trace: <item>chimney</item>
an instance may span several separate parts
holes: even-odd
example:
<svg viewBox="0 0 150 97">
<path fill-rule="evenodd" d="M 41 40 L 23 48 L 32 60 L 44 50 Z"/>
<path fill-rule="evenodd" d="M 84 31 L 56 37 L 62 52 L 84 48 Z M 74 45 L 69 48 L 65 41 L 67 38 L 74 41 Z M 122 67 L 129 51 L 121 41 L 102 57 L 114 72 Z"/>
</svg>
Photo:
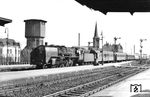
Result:
<svg viewBox="0 0 150 97">
<path fill-rule="evenodd" d="M 49 43 L 45 42 L 45 46 L 49 45 L 47 44 Z"/>
<path fill-rule="evenodd" d="M 80 33 L 78 33 L 78 45 L 80 48 Z"/>
</svg>

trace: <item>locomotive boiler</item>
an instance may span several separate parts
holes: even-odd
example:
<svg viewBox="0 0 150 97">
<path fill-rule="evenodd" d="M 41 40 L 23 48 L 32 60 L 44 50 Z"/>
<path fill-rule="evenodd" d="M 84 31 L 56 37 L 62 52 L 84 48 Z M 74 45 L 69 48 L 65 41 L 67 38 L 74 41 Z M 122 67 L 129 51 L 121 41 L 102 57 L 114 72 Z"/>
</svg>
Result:
<svg viewBox="0 0 150 97">
<path fill-rule="evenodd" d="M 31 57 L 30 56 L 31 60 L 30 63 L 36 65 L 38 69 L 39 68 L 46 68 L 59 67 L 63 67 L 72 66 L 77 64 L 78 57 L 77 56 L 77 51 L 76 53 L 75 49 L 68 48 L 64 46 L 48 45 L 41 45 L 39 46 L 32 50 L 32 51 L 30 55 Z"/>
</svg>

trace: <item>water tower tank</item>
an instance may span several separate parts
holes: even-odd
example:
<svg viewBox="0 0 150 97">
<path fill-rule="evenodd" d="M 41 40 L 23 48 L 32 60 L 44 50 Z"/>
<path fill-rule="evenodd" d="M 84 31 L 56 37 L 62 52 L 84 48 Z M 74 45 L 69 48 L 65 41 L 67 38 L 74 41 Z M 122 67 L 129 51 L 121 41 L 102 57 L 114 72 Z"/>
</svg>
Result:
<svg viewBox="0 0 150 97">
<path fill-rule="evenodd" d="M 40 45 L 43 45 L 43 40 L 45 36 L 45 25 L 46 21 L 37 19 L 31 19 L 27 20 L 24 20 L 25 24 L 25 36 L 27 39 L 27 48 L 34 48 Z"/>
</svg>

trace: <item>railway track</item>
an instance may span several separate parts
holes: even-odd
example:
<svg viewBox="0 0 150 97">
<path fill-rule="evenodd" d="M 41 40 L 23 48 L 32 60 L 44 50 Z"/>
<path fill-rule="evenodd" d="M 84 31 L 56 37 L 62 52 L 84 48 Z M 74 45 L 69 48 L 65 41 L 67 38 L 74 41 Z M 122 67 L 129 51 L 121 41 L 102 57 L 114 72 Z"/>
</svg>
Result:
<svg viewBox="0 0 150 97">
<path fill-rule="evenodd" d="M 36 85 L 42 82 L 47 83 L 50 85 L 51 84 L 55 84 L 67 81 L 69 81 L 82 78 L 82 77 L 93 76 L 102 72 L 105 73 L 109 72 L 107 71 L 111 72 L 109 71 L 113 68 L 116 70 L 119 68 L 110 67 L 112 68 L 107 68 L 103 69 L 103 68 L 91 70 L 89 71 L 90 70 L 84 71 L 80 71 L 79 73 L 75 72 L 69 74 L 63 73 L 65 74 L 55 75 L 50 75 L 47 79 L 46 77 L 42 77 L 42 76 L 38 78 L 34 78 L 24 79 L 14 80 L 14 83 L 4 82 L 6 83 L 1 83 L 0 90 L 1 92 L 8 91 L 12 91 L 19 90 L 27 86 L 30 87 L 28 86 L 33 87 L 31 86 Z M 23 90 L 25 90 L 24 88 Z M 45 80 L 42 80 L 43 79 Z"/>
<path fill-rule="evenodd" d="M 91 87 L 87 90 L 95 89 L 93 88 L 94 84 L 100 82 L 100 83 L 105 84 L 101 82 L 107 82 L 104 80 L 111 80 L 117 78 L 117 80 L 119 75 L 120 77 L 124 76 L 128 69 L 128 74 L 130 70 L 135 72 L 134 69 L 138 71 L 140 70 L 137 68 L 126 68 L 122 67 L 118 68 L 115 67 L 102 70 L 104 69 L 99 69 L 91 71 L 82 72 L 74 74 L 66 75 L 67 76 L 63 75 L 61 77 L 57 77 L 50 80 L 50 78 L 48 81 L 48 79 L 35 82 L 27 83 L 23 85 L 20 84 L 20 86 L 16 87 L 16 85 L 12 85 L 11 88 L 9 86 L 5 87 L 5 85 L 2 87 L 1 88 L 0 96 L 5 97 L 43 97 L 41 96 L 49 97 L 53 97 L 58 96 L 62 97 L 68 93 L 68 94 L 66 95 L 71 95 L 72 93 L 73 92 L 78 94 L 73 94 L 74 95 L 82 94 L 86 94 L 87 93 L 86 89 L 85 88 L 89 86 Z M 79 91 L 80 90 L 78 89 L 85 90 L 83 93 L 83 91 Z M 98 81 L 98 82 L 95 82 L 95 80 Z M 53 95 L 48 95 L 48 94 L 52 94 Z M 125 72 L 124 73 L 120 73 L 123 72 Z M 142 68 L 141 70 L 143 70 Z M 97 84 L 96 86 L 98 86 Z M 76 91 L 77 89 L 78 91 Z M 69 97 L 71 96 L 67 96 Z M 108 78 L 110 79 L 107 79 Z M 77 86 L 79 87 L 76 87 Z M 76 88 L 73 88 L 74 87 Z M 71 92 L 70 91 L 71 89 Z M 60 91 L 62 92 L 59 92 Z M 48 96 L 45 96 L 46 95 Z"/>
<path fill-rule="evenodd" d="M 101 79 L 99 79 L 95 81 L 91 82 L 81 85 L 79 85 L 79 86 L 64 90 L 65 91 L 60 91 L 49 95 L 43 96 L 46 97 L 86 97 L 90 96 L 90 95 L 95 93 L 112 85 L 127 78 L 140 72 L 144 70 L 142 70 L 135 69 L 133 70 L 129 70 L 122 73 L 121 75 L 119 74 L 112 75 Z"/>
<path fill-rule="evenodd" d="M 87 70 L 76 72 L 65 73 L 57 74 L 53 74 L 45 76 L 41 76 L 35 77 L 25 78 L 19 79 L 8 81 L 0 82 L 0 90 L 13 88 L 16 87 L 27 86 L 25 85 L 36 84 L 42 82 L 47 82 L 56 83 L 58 82 L 70 80 L 76 77 L 76 76 L 78 77 L 82 76 L 86 76 L 88 74 L 92 74 L 99 73 L 104 71 L 108 71 L 112 69 L 113 68 L 115 67 L 108 67 L 106 68 L 98 68 L 91 70 Z"/>
</svg>

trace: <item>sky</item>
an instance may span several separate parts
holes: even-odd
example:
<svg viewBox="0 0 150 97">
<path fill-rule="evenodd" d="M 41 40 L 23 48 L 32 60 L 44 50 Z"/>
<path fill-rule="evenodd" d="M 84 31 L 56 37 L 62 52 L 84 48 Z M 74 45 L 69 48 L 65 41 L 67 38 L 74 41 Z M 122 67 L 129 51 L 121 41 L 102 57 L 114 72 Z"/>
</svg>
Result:
<svg viewBox="0 0 150 97">
<path fill-rule="evenodd" d="M 89 41 L 92 42 L 94 34 L 95 27 L 96 21 L 97 23 L 99 37 L 102 31 L 103 32 L 104 38 L 104 43 L 108 42 L 109 43 L 113 44 L 114 42 L 114 37 L 120 37 L 122 38 L 117 40 L 117 43 L 119 43 L 123 46 L 124 50 L 124 52 L 131 54 L 133 54 L 133 48 L 135 44 L 135 52 L 139 54 L 140 46 L 140 39 L 146 39 L 148 40 L 143 42 L 143 53 L 148 54 L 150 54 L 149 48 L 150 40 L 150 13 L 134 13 L 132 16 L 129 12 L 123 13 L 124 12 L 118 13 L 111 12 L 106 15 L 102 13 L 81 5 L 77 2 L 74 0 L 0 0 L 1 4 L 0 9 L 1 14 L 0 17 L 9 18 L 7 19 L 11 19 L 14 21 L 12 23 L 8 24 L 4 27 L 0 27 L 0 37 L 2 38 L 6 38 L 7 36 L 5 32 L 5 28 L 8 28 L 9 36 L 9 38 L 14 39 L 18 42 L 20 42 L 22 50 L 26 45 L 25 30 L 25 25 L 24 20 L 29 19 L 42 19 L 47 21 L 46 26 L 46 35 L 44 41 L 49 43 L 47 44 L 52 44 L 70 46 L 77 46 L 78 44 L 78 34 L 79 32 L 81 36 L 81 43 L 79 43 L 83 46 L 87 46 Z"/>
</svg>

